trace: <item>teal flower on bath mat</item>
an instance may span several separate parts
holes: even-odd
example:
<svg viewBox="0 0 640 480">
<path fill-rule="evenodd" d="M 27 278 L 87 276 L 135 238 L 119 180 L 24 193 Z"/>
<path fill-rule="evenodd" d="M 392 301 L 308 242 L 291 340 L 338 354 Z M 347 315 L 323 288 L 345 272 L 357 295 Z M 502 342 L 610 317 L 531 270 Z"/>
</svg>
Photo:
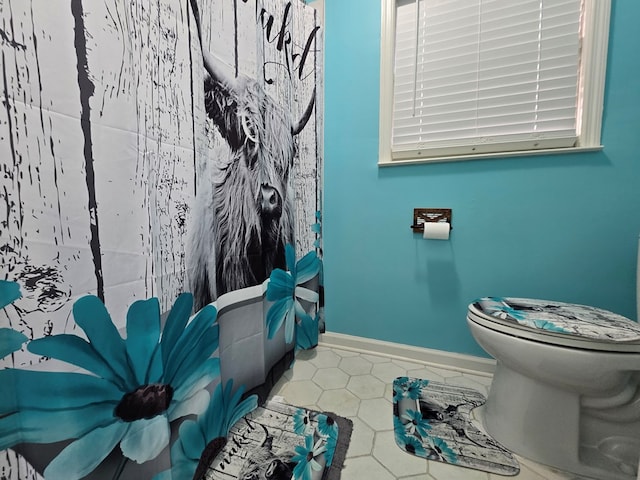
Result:
<svg viewBox="0 0 640 480">
<path fill-rule="evenodd" d="M 318 440 L 314 445 L 314 439 L 313 435 L 305 435 L 305 446 L 295 446 L 296 454 L 292 457 L 292 461 L 297 464 L 294 468 L 293 475 L 294 480 L 312 480 L 312 471 L 320 471 L 323 467 L 315 460 L 318 456 L 325 452 L 326 448 L 322 439 Z"/>
<path fill-rule="evenodd" d="M 311 420 L 309 411 L 300 408 L 295 411 L 293 418 L 294 426 L 294 432 L 299 435 L 304 435 L 313 432 L 313 427 L 311 424 Z"/>
<path fill-rule="evenodd" d="M 427 456 L 426 455 L 426 451 L 423 445 L 420 440 L 416 437 L 412 435 L 407 435 L 400 421 L 400 428 L 396 428 L 394 429 L 396 444 L 403 450 L 411 454 L 423 457 Z"/>
<path fill-rule="evenodd" d="M 20 349 L 24 343 L 29 339 L 26 336 L 19 332 L 10 328 L 0 328 L 0 359 Z M 10 281 L 0 280 L 0 308 L 3 308 L 10 304 L 21 297 L 20 288 L 18 283 Z"/>
<path fill-rule="evenodd" d="M 400 435 L 401 436 L 406 436 L 406 433 L 404 428 L 404 424 L 400 419 L 400 418 L 395 415 L 393 417 L 394 431 L 396 434 L 396 436 Z"/>
<path fill-rule="evenodd" d="M 398 377 L 394 382 L 393 386 L 394 396 L 394 403 L 401 399 L 407 398 L 415 400 L 420 398 L 422 388 L 428 386 L 428 380 L 413 379 L 406 377 Z"/>
<path fill-rule="evenodd" d="M 337 442 L 339 430 L 336 422 L 330 415 L 320 414 L 316 416 L 317 424 L 317 430 L 319 434 L 325 438 L 326 444 L 326 448 L 325 457 L 328 465 L 331 465 Z"/>
<path fill-rule="evenodd" d="M 241 386 L 233 393 L 233 380 L 229 379 L 224 387 L 220 383 L 216 388 L 211 401 L 205 412 L 196 420 L 186 419 L 180 426 L 178 439 L 171 448 L 171 469 L 154 476 L 153 480 L 175 480 L 180 479 L 203 478 L 206 469 L 226 443 L 226 439 L 232 426 L 243 417 L 257 408 L 257 396 L 253 395 L 240 402 L 245 386 Z"/>
<path fill-rule="evenodd" d="M 428 432 L 432 427 L 426 419 L 423 419 L 421 412 L 408 409 L 402 414 L 402 418 L 408 421 L 404 426 L 407 433 L 419 436 L 421 438 L 425 438 L 428 436 Z"/>
<path fill-rule="evenodd" d="M 285 254 L 286 264 L 289 271 L 284 271 L 280 269 L 274 269 L 271 274 L 267 288 L 266 299 L 275 302 L 268 311 L 266 320 L 268 331 L 268 337 L 270 340 L 284 323 L 285 325 L 285 340 L 288 344 L 293 341 L 296 317 L 302 322 L 310 322 L 314 321 L 299 301 L 303 300 L 315 304 L 319 299 L 318 293 L 300 286 L 302 284 L 310 280 L 318 274 L 320 266 L 319 260 L 315 252 L 310 252 L 299 261 L 295 263 L 295 254 L 293 246 L 288 243 L 285 247 Z"/>
<path fill-rule="evenodd" d="M 318 430 L 320 434 L 327 436 L 332 436 L 337 438 L 338 434 L 338 426 L 334 419 L 330 416 L 325 414 L 319 414 L 316 418 L 318 425 Z"/>
<path fill-rule="evenodd" d="M 325 446 L 326 450 L 325 453 L 326 465 L 329 466 L 332 464 L 333 459 L 336 447 L 337 447 L 337 436 L 328 436 L 324 439 L 325 441 Z"/>
<path fill-rule="evenodd" d="M 457 460 L 457 456 L 454 452 L 443 439 L 436 437 L 429 437 L 428 440 L 429 445 L 426 454 L 426 458 L 433 460 L 443 461 L 454 464 Z"/>
<path fill-rule="evenodd" d="M 120 336 L 104 305 L 96 296 L 86 296 L 76 301 L 72 309 L 75 322 L 85 333 L 88 341 L 78 336 L 67 334 L 55 335 L 31 341 L 28 345 L 28 351 L 65 362 L 90 373 L 41 371 L 6 369 L 0 371 L 0 385 L 14 385 L 15 396 L 0 396 L 0 451 L 22 442 L 50 443 L 73 439 L 49 464 L 44 473 L 48 480 L 73 480 L 87 476 L 118 444 L 124 456 L 140 464 L 155 458 L 169 443 L 170 433 L 169 422 L 186 415 L 201 413 L 209 403 L 209 394 L 205 387 L 219 376 L 219 359 L 210 358 L 218 345 L 218 327 L 215 323 L 217 312 L 213 306 L 206 306 L 189 322 L 193 302 L 191 294 L 183 294 L 176 300 L 162 332 L 158 299 L 133 302 L 127 313 L 126 340 Z"/>
</svg>

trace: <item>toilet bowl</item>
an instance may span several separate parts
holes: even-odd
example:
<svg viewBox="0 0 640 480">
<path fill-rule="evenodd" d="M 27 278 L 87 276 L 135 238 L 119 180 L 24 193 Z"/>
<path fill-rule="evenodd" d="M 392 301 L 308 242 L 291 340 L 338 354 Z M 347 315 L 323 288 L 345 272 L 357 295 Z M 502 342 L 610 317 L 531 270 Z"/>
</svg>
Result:
<svg viewBox="0 0 640 480">
<path fill-rule="evenodd" d="M 472 334 L 481 347 L 497 360 L 497 364 L 484 412 L 484 424 L 488 433 L 509 450 L 538 462 L 583 476 L 601 480 L 637 480 L 640 451 L 640 325 L 619 315 L 593 307 L 530 299 L 486 297 L 473 302 L 468 309 L 467 321 Z"/>
</svg>

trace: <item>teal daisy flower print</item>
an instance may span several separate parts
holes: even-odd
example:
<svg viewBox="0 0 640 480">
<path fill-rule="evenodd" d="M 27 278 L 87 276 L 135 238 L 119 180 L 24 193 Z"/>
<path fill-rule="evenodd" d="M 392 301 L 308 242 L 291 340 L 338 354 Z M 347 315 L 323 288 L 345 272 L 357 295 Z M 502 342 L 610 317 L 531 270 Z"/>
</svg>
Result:
<svg viewBox="0 0 640 480">
<path fill-rule="evenodd" d="M 394 429 L 394 437 L 397 445 L 403 450 L 415 455 L 421 456 L 425 456 L 425 450 L 420 440 L 413 435 L 409 434 L 405 428 L 405 424 L 396 416 L 393 417 Z"/>
<path fill-rule="evenodd" d="M 442 461 L 454 464 L 457 460 L 457 456 L 454 452 L 443 439 L 436 437 L 429 437 L 428 442 L 428 450 L 426 450 L 426 458 L 434 460 Z"/>
<path fill-rule="evenodd" d="M 395 427 L 394 432 L 395 440 L 398 446 L 403 450 L 411 454 L 424 457 L 426 455 L 426 451 L 423 445 L 419 439 L 412 435 L 407 435 L 402 424 L 400 424 L 400 428 Z"/>
<path fill-rule="evenodd" d="M 9 328 L 0 328 L 0 359 L 1 359 L 20 349 L 22 346 L 28 339 L 25 335 L 19 332 Z"/>
<path fill-rule="evenodd" d="M 301 446 L 299 445 L 295 447 L 296 454 L 292 458 L 292 460 L 296 465 L 293 472 L 295 480 L 312 480 L 312 471 L 320 471 L 323 467 L 315 460 L 318 456 L 325 452 L 326 448 L 323 444 L 322 438 L 314 444 L 314 439 L 313 435 L 305 435 L 305 445 Z"/>
<path fill-rule="evenodd" d="M 508 304 L 503 298 L 499 297 L 489 297 L 496 304 L 492 306 L 493 311 L 492 315 L 502 319 L 508 319 L 510 318 L 516 321 L 520 321 L 525 319 L 526 315 L 523 311 L 515 309 Z"/>
<path fill-rule="evenodd" d="M 422 388 L 428 385 L 428 380 L 422 380 L 405 377 L 398 377 L 393 385 L 394 401 L 396 402 L 401 399 L 408 398 L 414 400 L 420 399 Z"/>
<path fill-rule="evenodd" d="M 26 336 L 19 332 L 10 328 L 0 328 L 0 359 L 1 359 L 20 349 L 24 343 L 29 339 Z M 10 281 L 0 280 L 0 308 L 3 308 L 12 303 L 21 297 L 20 288 L 18 283 Z"/>
<path fill-rule="evenodd" d="M 227 437 L 233 425 L 243 417 L 257 408 L 257 396 L 253 395 L 241 401 L 245 386 L 240 386 L 234 393 L 233 388 L 233 380 L 229 379 L 225 385 L 219 384 L 215 389 L 212 400 L 204 413 L 195 420 L 185 420 L 180 426 L 178 439 L 171 448 L 171 458 L 172 468 L 154 476 L 154 480 L 169 480 L 199 478 L 203 478 L 205 471 L 221 449 L 225 446 Z"/>
<path fill-rule="evenodd" d="M 325 458 L 328 466 L 332 464 L 333 457 L 337 443 L 339 428 L 333 417 L 325 414 L 318 414 L 316 418 L 317 424 L 317 432 L 324 438 L 326 450 L 325 453 Z"/>
<path fill-rule="evenodd" d="M 328 465 L 329 467 L 332 463 L 334 455 L 337 445 L 337 436 L 328 436 L 324 438 L 325 442 L 325 449 L 326 449 L 324 453 L 327 467 Z"/>
<path fill-rule="evenodd" d="M 311 423 L 310 412 L 304 409 L 297 409 L 293 416 L 294 428 L 294 432 L 299 435 L 305 435 L 313 432 L 314 427 Z"/>
<path fill-rule="evenodd" d="M 393 417 L 394 431 L 397 437 L 398 435 L 402 436 L 406 436 L 406 432 L 404 427 L 404 423 L 402 422 L 398 416 L 394 415 Z"/>
<path fill-rule="evenodd" d="M 319 311 L 314 318 L 310 317 L 301 319 L 297 325 L 295 330 L 296 334 L 296 350 L 306 350 L 312 348 L 318 344 L 319 330 Z"/>
<path fill-rule="evenodd" d="M 423 419 L 421 412 L 408 409 L 402 414 L 402 418 L 408 421 L 404 426 L 405 430 L 410 434 L 419 436 L 421 438 L 426 438 L 428 435 L 428 431 L 432 428 L 426 419 Z"/>
<path fill-rule="evenodd" d="M 336 447 L 338 446 L 338 436 L 329 436 L 324 438 L 324 449 L 325 447 L 324 457 L 327 463 L 327 466 L 331 466 L 333 462 L 333 455 L 336 451 Z"/>
<path fill-rule="evenodd" d="M 313 321 L 302 305 L 301 301 L 316 303 L 319 299 L 318 293 L 300 286 L 317 275 L 319 271 L 319 261 L 315 252 L 310 252 L 299 261 L 295 263 L 295 254 L 293 246 L 288 243 L 285 247 L 285 254 L 286 264 L 289 271 L 284 271 L 280 269 L 274 269 L 271 274 L 267 288 L 266 298 L 274 303 L 267 313 L 266 321 L 268 332 L 268 336 L 270 340 L 284 323 L 285 327 L 285 341 L 290 344 L 293 340 L 296 321 L 296 316 L 302 322 L 308 322 Z"/>
<path fill-rule="evenodd" d="M 322 414 L 318 414 L 316 418 L 317 422 L 317 428 L 320 434 L 326 436 L 332 436 L 337 438 L 338 434 L 338 426 L 334 419 L 330 415 Z"/>
<path fill-rule="evenodd" d="M 394 381 L 393 386 L 393 404 L 397 404 L 399 400 L 405 398 L 405 388 L 403 384 L 403 380 L 401 376 Z"/>
<path fill-rule="evenodd" d="M 49 443 L 73 439 L 48 465 L 44 473 L 47 480 L 74 480 L 86 476 L 118 445 L 125 458 L 141 463 L 154 459 L 169 443 L 171 421 L 187 415 L 201 413 L 209 403 L 209 394 L 205 387 L 219 376 L 219 359 L 210 357 L 218 345 L 217 311 L 211 305 L 201 310 L 189 321 L 193 302 L 191 294 L 183 294 L 176 300 L 162 332 L 158 299 L 154 298 L 133 303 L 128 310 L 126 322 L 126 340 L 121 337 L 103 303 L 95 296 L 85 296 L 73 304 L 73 315 L 76 323 L 84 332 L 88 341 L 78 336 L 67 334 L 55 335 L 31 341 L 26 348 L 33 353 L 60 360 L 87 372 L 68 371 L 62 372 L 7 369 L 0 371 L 0 384 L 15 386 L 15 396 L 0 396 L 0 451 L 22 442 Z"/>
<path fill-rule="evenodd" d="M 533 326 L 536 328 L 554 332 L 563 333 L 570 333 L 565 329 L 556 325 L 552 322 L 544 320 L 533 320 Z"/>
</svg>

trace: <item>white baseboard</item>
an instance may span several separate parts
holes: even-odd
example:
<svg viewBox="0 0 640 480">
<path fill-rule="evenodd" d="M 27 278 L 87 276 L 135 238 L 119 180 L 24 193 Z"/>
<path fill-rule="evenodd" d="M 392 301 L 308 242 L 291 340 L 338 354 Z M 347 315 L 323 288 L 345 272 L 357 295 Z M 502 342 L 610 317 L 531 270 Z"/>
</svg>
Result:
<svg viewBox="0 0 640 480">
<path fill-rule="evenodd" d="M 479 357 L 413 346 L 337 333 L 327 332 L 320 335 L 319 344 L 323 346 L 332 347 L 366 353 L 391 357 L 411 361 L 416 361 L 443 368 L 451 368 L 472 373 L 490 375 L 494 373 L 496 364 L 495 360 Z"/>
</svg>

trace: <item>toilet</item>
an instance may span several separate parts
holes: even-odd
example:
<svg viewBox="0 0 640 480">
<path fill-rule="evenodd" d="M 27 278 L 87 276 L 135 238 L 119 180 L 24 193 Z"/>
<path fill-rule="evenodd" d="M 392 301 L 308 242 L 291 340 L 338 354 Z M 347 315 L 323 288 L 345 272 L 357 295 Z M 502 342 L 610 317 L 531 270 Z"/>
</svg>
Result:
<svg viewBox="0 0 640 480">
<path fill-rule="evenodd" d="M 639 478 L 640 446 L 640 324 L 608 311 L 592 307 L 559 302 L 520 298 L 486 297 L 469 304 L 467 321 L 472 334 L 480 346 L 498 361 L 483 414 L 483 422 L 487 433 L 512 452 L 535 461 L 582 476 L 602 480 L 635 480 Z"/>
</svg>

